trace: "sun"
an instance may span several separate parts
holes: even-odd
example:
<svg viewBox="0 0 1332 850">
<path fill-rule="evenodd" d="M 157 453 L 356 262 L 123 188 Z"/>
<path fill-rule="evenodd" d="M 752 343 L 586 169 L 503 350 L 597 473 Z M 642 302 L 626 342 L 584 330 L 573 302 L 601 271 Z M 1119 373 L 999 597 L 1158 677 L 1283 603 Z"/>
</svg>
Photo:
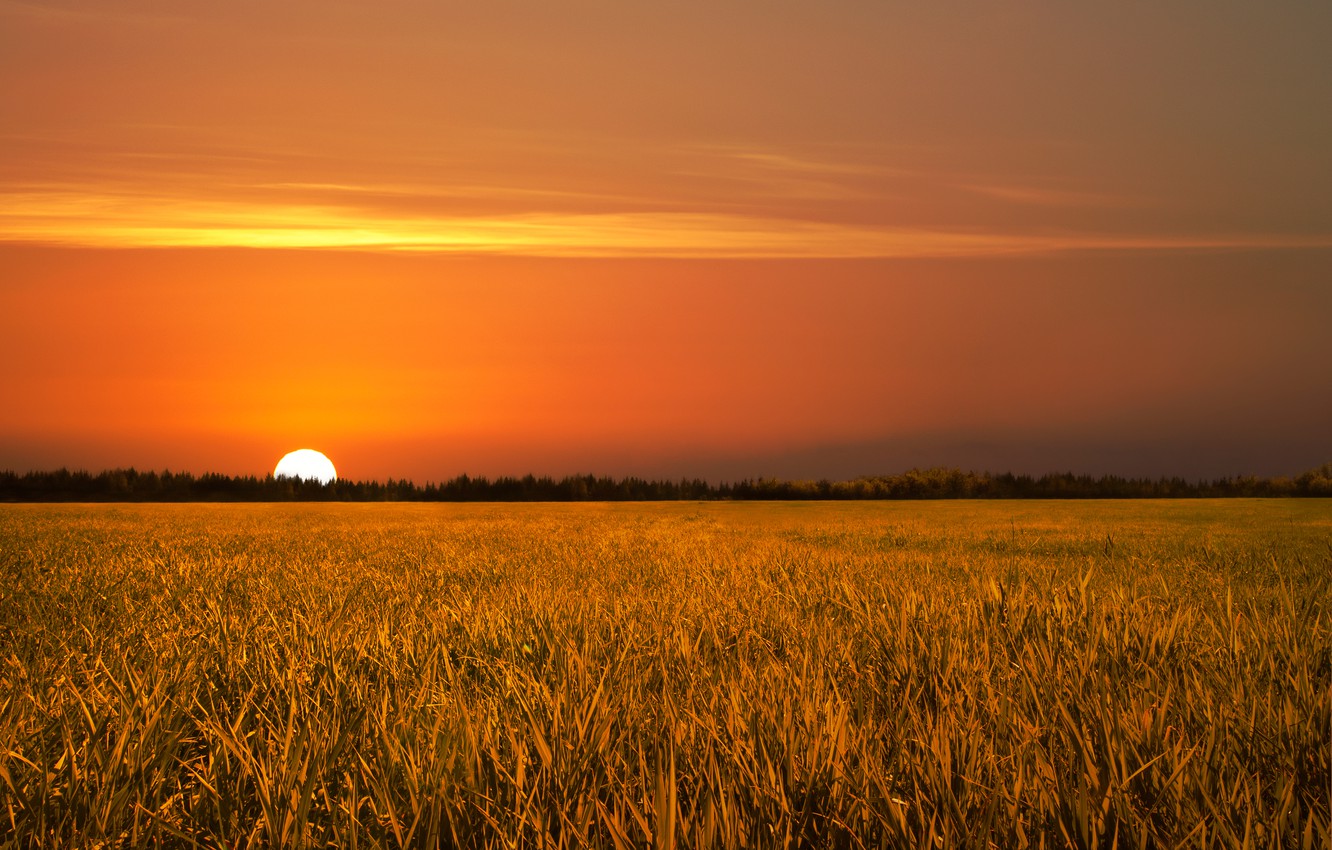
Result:
<svg viewBox="0 0 1332 850">
<path fill-rule="evenodd" d="M 328 484 L 336 480 L 337 474 L 334 466 L 330 459 L 321 452 L 310 449 L 300 449 L 284 455 L 275 467 L 274 477 L 288 477 L 318 481 L 322 484 Z"/>
</svg>

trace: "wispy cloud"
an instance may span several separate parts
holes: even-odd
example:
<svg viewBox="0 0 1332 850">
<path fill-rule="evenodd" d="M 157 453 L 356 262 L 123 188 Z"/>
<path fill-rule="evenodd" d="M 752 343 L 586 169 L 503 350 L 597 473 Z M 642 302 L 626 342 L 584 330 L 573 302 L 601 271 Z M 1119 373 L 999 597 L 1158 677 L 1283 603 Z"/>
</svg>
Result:
<svg viewBox="0 0 1332 850">
<path fill-rule="evenodd" d="M 705 178 L 684 188 L 662 180 L 663 173 L 626 172 L 624 182 L 542 172 L 524 178 L 495 167 L 451 169 L 434 160 L 366 164 L 312 159 L 291 151 L 265 151 L 243 145 L 182 143 L 151 149 L 122 147 L 85 151 L 81 157 L 63 149 L 43 175 L 0 168 L 0 241 L 107 247 L 170 247 L 205 246 L 467 253 L 584 257 L 964 257 L 1094 250 L 1111 251 L 1332 246 L 1332 234 L 1132 232 L 1121 225 L 1066 230 L 1029 217 L 965 215 L 975 208 L 953 203 L 959 194 L 985 195 L 1006 204 L 1037 205 L 1054 209 L 1138 203 L 1088 192 L 898 169 L 863 158 L 740 145 L 680 147 L 671 163 L 677 169 L 695 168 Z M 911 213 L 919 203 L 935 201 L 934 225 Z M 35 140 L 8 135 L 10 146 L 40 147 Z"/>
<path fill-rule="evenodd" d="M 98 247 L 243 247 L 475 253 L 580 257 L 910 257 L 1032 254 L 1082 250 L 1137 250 L 1332 246 L 1332 235 L 1216 234 L 1157 236 L 1081 234 L 1039 234 L 994 231 L 860 226 L 731 214 L 656 212 L 585 213 L 533 213 L 491 216 L 368 214 L 349 207 L 237 201 L 199 201 L 177 198 L 96 194 L 46 190 L 0 195 L 0 240 Z"/>
<path fill-rule="evenodd" d="M 792 150 L 758 146 L 710 144 L 684 146 L 673 152 L 678 159 L 674 172 L 682 176 L 705 178 L 723 185 L 742 186 L 742 194 L 768 200 L 776 198 L 810 201 L 845 201 L 887 197 L 885 181 L 910 175 L 910 171 L 846 157 L 825 156 Z"/>
<path fill-rule="evenodd" d="M 1103 193 L 1069 190 L 1018 184 L 968 183 L 958 183 L 958 187 L 969 192 L 1003 201 L 1020 204 L 1059 207 L 1116 207 L 1142 204 L 1144 200 Z"/>
<path fill-rule="evenodd" d="M 837 175 L 857 177 L 880 176 L 898 176 L 911 173 L 909 170 L 842 158 L 822 157 L 777 148 L 736 145 L 701 145 L 691 147 L 690 150 L 713 156 L 732 165 L 738 163 L 770 171 L 798 174 Z"/>
<path fill-rule="evenodd" d="M 638 199 L 628 194 L 598 193 L 529 186 L 469 184 L 464 183 L 445 185 L 395 183 L 370 183 L 360 184 L 292 181 L 254 184 L 255 189 L 320 195 L 334 203 L 369 196 L 417 200 L 442 199 L 460 199 L 501 201 L 551 199 L 576 201 L 582 203 L 631 203 Z"/>
</svg>

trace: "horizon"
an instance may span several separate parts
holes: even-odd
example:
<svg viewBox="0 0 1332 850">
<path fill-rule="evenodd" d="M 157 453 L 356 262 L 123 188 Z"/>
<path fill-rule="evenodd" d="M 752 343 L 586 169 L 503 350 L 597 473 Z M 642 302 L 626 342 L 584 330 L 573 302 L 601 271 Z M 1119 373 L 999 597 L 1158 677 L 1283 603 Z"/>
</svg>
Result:
<svg viewBox="0 0 1332 850">
<path fill-rule="evenodd" d="M 1164 8 L 937 8 L 894 3 L 730 8 L 690 2 L 662 9 L 587 1 L 455 9 L 413 0 L 387 8 L 308 0 L 183 8 L 70 0 L 40 5 L 0 1 L 0 245 L 0 469 L 127 468 L 261 475 L 292 449 L 316 447 L 350 480 L 594 475 L 669 480 L 842 480 L 928 467 L 1198 480 L 1299 475 L 1332 459 L 1332 285 L 1332 113 L 1323 108 L 1332 75 L 1324 56 L 1332 6 L 1261 9 L 1196 1 Z"/>
<path fill-rule="evenodd" d="M 16 478 L 65 475 L 97 478 L 119 474 L 200 479 L 214 477 L 237 480 L 274 481 L 287 478 L 311 486 L 331 487 L 336 484 L 364 485 L 406 484 L 418 489 L 456 483 L 462 481 L 489 482 L 532 480 L 546 482 L 589 480 L 620 482 L 631 480 L 666 484 L 688 482 L 723 488 L 747 483 L 774 482 L 788 484 L 853 483 L 859 481 L 885 480 L 940 473 L 984 479 L 1008 478 L 1033 480 L 1071 478 L 1099 481 L 1117 480 L 1148 483 L 1182 481 L 1192 486 L 1241 481 L 1292 482 L 1301 477 L 1312 476 L 1326 478 L 1332 461 L 1287 475 L 1263 476 L 1240 474 L 1191 479 L 1180 475 L 1140 476 L 1122 476 L 1111 473 L 1096 475 L 1074 470 L 1051 470 L 1038 474 L 989 469 L 971 469 L 953 466 L 916 467 L 837 479 L 823 478 L 792 479 L 770 476 L 759 476 L 734 479 L 711 479 L 696 477 L 665 478 L 628 475 L 616 476 L 583 471 L 560 475 L 529 473 L 493 476 L 463 472 L 449 478 L 417 480 L 408 478 L 356 479 L 341 476 L 323 482 L 316 476 L 274 472 L 231 474 L 209 470 L 139 469 L 135 467 L 109 467 L 96 470 L 62 467 L 21 471 L 0 468 L 0 477 L 11 476 Z"/>
</svg>

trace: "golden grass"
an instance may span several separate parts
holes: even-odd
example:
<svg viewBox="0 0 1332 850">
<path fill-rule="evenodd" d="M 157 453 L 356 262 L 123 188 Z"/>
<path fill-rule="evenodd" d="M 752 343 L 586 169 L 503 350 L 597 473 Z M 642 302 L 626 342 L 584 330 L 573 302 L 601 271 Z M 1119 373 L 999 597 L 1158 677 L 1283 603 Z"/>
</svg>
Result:
<svg viewBox="0 0 1332 850">
<path fill-rule="evenodd" d="M 0 846 L 9 847 L 1021 847 L 1326 847 L 1332 844 L 1332 504 L 1325 501 L 1021 502 L 566 505 L 0 506 Z"/>
</svg>

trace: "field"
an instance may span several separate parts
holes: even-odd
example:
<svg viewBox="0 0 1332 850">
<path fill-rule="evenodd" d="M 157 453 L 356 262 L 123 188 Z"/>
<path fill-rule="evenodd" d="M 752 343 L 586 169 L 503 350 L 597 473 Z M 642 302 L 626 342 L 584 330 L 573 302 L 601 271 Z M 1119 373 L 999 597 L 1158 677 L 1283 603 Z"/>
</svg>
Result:
<svg viewBox="0 0 1332 850">
<path fill-rule="evenodd" d="M 1315 500 L 1122 502 L 738 503 L 605 505 L 0 505 L 0 846 L 7 847 L 673 847 L 1330 847 L 1332 830 L 1332 502 Z"/>
</svg>

